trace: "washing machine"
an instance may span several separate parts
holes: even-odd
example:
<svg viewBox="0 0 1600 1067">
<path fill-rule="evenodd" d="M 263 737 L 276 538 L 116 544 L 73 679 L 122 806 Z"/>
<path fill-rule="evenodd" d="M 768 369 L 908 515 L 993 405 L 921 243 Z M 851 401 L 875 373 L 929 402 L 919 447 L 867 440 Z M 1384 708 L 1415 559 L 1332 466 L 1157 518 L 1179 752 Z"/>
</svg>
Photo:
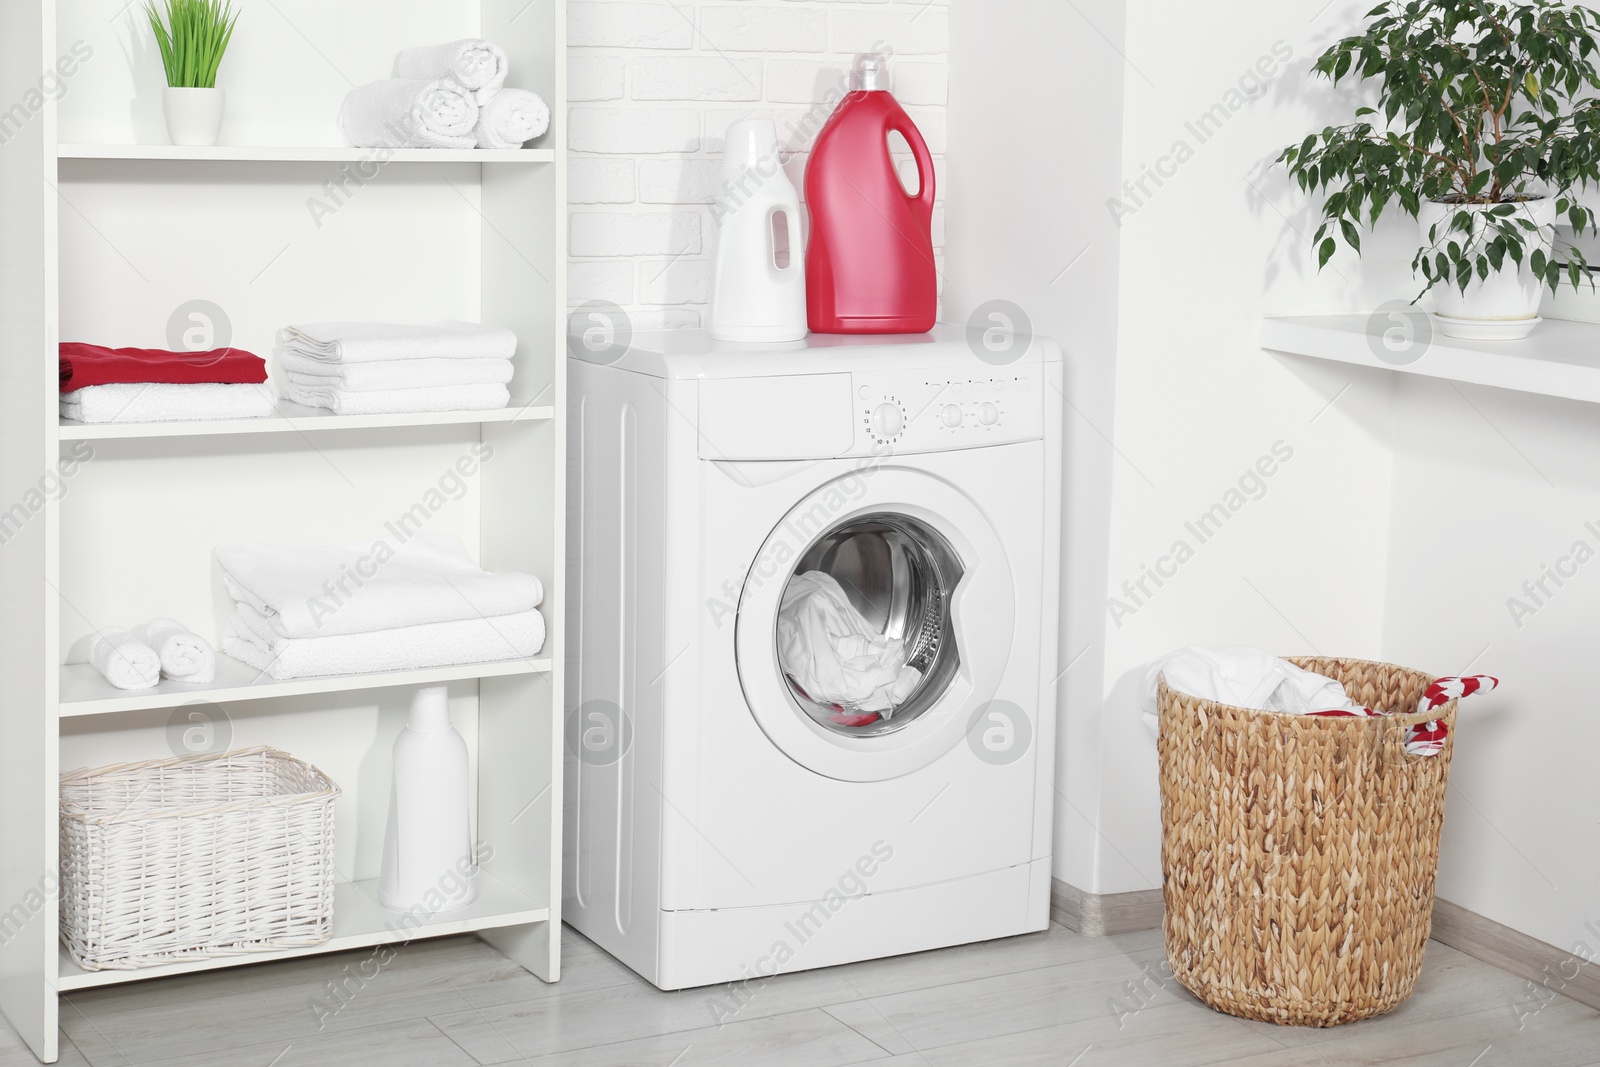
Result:
<svg viewBox="0 0 1600 1067">
<path fill-rule="evenodd" d="M 564 916 L 574 927 L 663 990 L 732 982 L 728 1012 L 770 975 L 1041 930 L 1048 926 L 1059 578 L 1060 349 L 1046 338 L 1022 339 L 1003 357 L 959 327 L 912 337 L 815 337 L 789 346 L 718 344 L 702 331 L 671 331 L 572 347 L 569 455 L 569 611 Z M 849 599 L 848 615 L 901 657 L 893 693 L 877 702 L 835 699 L 796 663 L 780 624 L 798 578 L 818 576 Z"/>
</svg>

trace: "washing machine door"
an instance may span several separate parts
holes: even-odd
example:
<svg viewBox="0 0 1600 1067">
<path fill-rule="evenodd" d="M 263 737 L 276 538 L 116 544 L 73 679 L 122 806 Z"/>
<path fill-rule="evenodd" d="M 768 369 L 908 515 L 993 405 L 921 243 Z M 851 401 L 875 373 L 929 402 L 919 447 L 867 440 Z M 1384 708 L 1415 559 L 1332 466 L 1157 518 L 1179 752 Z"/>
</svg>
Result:
<svg viewBox="0 0 1600 1067">
<path fill-rule="evenodd" d="M 996 693 L 1011 653 L 1016 617 L 1012 572 L 997 532 L 973 499 L 934 475 L 899 467 L 849 473 L 820 487 L 796 505 L 771 532 L 743 586 L 735 636 L 740 682 L 750 709 L 767 737 L 791 759 L 817 773 L 840 780 L 879 782 L 926 767 L 964 740 L 975 711 Z"/>
</svg>

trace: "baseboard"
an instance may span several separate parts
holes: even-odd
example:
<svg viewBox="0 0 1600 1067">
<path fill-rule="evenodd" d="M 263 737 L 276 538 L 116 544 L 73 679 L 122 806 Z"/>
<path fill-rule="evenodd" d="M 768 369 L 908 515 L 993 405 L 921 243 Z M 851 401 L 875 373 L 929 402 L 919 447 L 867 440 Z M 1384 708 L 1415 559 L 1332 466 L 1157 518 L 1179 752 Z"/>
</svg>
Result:
<svg viewBox="0 0 1600 1067">
<path fill-rule="evenodd" d="M 1600 1009 L 1600 966 L 1447 901 L 1436 899 L 1432 922 L 1432 938 L 1477 959 L 1590 1007 Z"/>
<path fill-rule="evenodd" d="M 1585 1005 L 1600 1010 L 1600 965 L 1493 921 L 1443 899 L 1435 901 L 1431 938 L 1464 953 Z M 1052 878 L 1051 920 L 1085 936 L 1102 936 L 1160 928 L 1163 915 L 1163 898 L 1160 889 L 1112 894 L 1092 894 Z"/>
<path fill-rule="evenodd" d="M 1161 926 L 1164 907 L 1162 891 L 1158 889 L 1111 894 L 1090 894 L 1053 877 L 1051 897 L 1051 918 L 1069 929 L 1087 936 L 1101 936 L 1155 929 Z"/>
</svg>

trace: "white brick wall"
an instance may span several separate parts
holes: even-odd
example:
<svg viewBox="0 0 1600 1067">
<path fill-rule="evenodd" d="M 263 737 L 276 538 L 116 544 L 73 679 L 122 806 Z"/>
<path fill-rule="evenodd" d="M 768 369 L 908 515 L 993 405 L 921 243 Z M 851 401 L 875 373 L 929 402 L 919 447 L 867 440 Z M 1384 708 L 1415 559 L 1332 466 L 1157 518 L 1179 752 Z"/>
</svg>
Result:
<svg viewBox="0 0 1600 1067">
<path fill-rule="evenodd" d="M 801 191 L 806 154 L 826 115 L 810 111 L 832 89 L 843 85 L 853 56 L 882 42 L 893 50 L 893 90 L 924 134 L 943 180 L 948 33 L 947 0 L 705 0 L 587 0 L 569 3 L 569 98 L 570 302 L 601 300 L 626 308 L 636 330 L 704 325 L 708 314 L 715 238 L 710 206 L 716 196 L 722 139 L 729 124 L 745 117 L 771 116 L 778 126 L 791 180 Z M 941 250 L 944 226 L 943 183 L 933 225 L 936 250 Z"/>
</svg>

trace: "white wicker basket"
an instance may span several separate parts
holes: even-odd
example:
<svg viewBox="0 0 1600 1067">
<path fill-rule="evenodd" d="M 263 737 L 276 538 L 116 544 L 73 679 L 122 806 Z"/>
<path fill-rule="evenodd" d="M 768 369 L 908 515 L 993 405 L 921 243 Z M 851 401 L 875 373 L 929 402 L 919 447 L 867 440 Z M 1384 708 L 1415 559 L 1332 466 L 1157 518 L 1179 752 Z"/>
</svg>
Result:
<svg viewBox="0 0 1600 1067">
<path fill-rule="evenodd" d="M 67 773 L 60 778 L 61 936 L 73 959 L 85 970 L 132 969 L 175 961 L 319 944 L 330 937 L 333 896 L 333 803 L 341 790 L 315 767 L 276 749 L 259 747 L 218 754 L 129 763 Z"/>
</svg>

